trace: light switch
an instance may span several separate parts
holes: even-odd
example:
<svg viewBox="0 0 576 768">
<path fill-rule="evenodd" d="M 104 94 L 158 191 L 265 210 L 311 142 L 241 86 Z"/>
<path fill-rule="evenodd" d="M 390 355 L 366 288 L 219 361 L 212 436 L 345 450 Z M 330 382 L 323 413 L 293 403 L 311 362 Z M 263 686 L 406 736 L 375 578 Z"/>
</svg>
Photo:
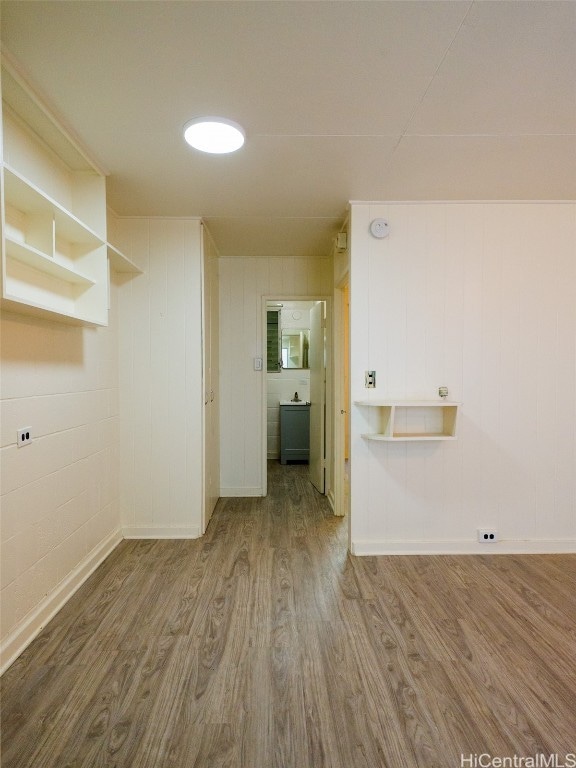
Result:
<svg viewBox="0 0 576 768">
<path fill-rule="evenodd" d="M 260 357 L 256 357 L 253 359 L 254 369 L 256 371 L 262 371 L 263 367 L 263 359 Z"/>
</svg>

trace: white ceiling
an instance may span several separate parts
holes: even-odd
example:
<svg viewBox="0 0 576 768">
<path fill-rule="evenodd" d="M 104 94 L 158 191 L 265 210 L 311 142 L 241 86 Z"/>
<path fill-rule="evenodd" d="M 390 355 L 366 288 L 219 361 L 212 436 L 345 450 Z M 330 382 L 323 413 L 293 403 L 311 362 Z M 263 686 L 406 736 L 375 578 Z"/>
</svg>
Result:
<svg viewBox="0 0 576 768">
<path fill-rule="evenodd" d="M 277 1 L 109 1 L 37 2 L 2 0 L 2 44 L 108 173 L 108 202 L 119 215 L 205 216 L 222 256 L 325 256 L 345 215 L 348 200 L 576 199 L 576 1 L 469 0 Z M 233 156 L 207 156 L 190 149 L 182 140 L 182 127 L 192 116 L 220 115 L 242 123 L 248 136 L 244 148 Z"/>
</svg>

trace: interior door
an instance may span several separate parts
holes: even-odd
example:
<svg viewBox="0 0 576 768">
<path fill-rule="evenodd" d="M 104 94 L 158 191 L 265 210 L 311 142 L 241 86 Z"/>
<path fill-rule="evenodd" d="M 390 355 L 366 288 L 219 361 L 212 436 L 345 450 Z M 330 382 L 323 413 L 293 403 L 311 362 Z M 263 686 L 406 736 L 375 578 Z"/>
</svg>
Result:
<svg viewBox="0 0 576 768">
<path fill-rule="evenodd" d="M 309 355 L 310 377 L 310 448 L 309 469 L 311 482 L 321 493 L 325 493 L 325 409 L 326 389 L 325 322 L 325 302 L 319 301 L 312 308 L 310 314 L 310 336 Z"/>
<path fill-rule="evenodd" d="M 203 367 L 204 389 L 204 505 L 203 530 L 205 531 L 219 496 L 219 412 L 217 395 L 219 386 L 218 377 L 218 343 L 219 339 L 218 320 L 218 285 L 217 262 L 212 242 L 203 227 Z"/>
</svg>

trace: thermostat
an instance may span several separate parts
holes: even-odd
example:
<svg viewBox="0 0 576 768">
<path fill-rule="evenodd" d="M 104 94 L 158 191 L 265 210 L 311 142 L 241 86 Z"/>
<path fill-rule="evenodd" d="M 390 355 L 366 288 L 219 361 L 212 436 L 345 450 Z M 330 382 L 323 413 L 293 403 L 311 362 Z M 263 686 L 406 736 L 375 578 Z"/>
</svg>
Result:
<svg viewBox="0 0 576 768">
<path fill-rule="evenodd" d="M 388 236 L 389 232 L 389 224 L 387 220 L 382 218 L 375 218 L 370 224 L 370 232 L 375 238 L 382 239 Z"/>
</svg>

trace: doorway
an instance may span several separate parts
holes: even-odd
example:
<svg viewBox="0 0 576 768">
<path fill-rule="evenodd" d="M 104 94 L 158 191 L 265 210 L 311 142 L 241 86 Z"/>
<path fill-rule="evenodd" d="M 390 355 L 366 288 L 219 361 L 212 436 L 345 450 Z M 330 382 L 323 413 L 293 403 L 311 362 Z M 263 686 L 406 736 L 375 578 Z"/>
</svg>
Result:
<svg viewBox="0 0 576 768">
<path fill-rule="evenodd" d="M 310 437 L 308 458 L 311 482 L 322 493 L 326 493 L 329 481 L 328 458 L 331 454 L 331 432 L 330 428 L 331 400 L 331 368 L 329 344 L 330 316 L 330 299 L 325 296 L 295 297 L 285 296 L 264 296 L 262 304 L 263 326 L 266 330 L 263 365 L 262 474 L 263 496 L 267 494 L 268 461 L 280 461 L 281 446 L 280 417 L 281 403 L 287 404 L 296 399 L 305 405 L 309 403 Z"/>
</svg>

